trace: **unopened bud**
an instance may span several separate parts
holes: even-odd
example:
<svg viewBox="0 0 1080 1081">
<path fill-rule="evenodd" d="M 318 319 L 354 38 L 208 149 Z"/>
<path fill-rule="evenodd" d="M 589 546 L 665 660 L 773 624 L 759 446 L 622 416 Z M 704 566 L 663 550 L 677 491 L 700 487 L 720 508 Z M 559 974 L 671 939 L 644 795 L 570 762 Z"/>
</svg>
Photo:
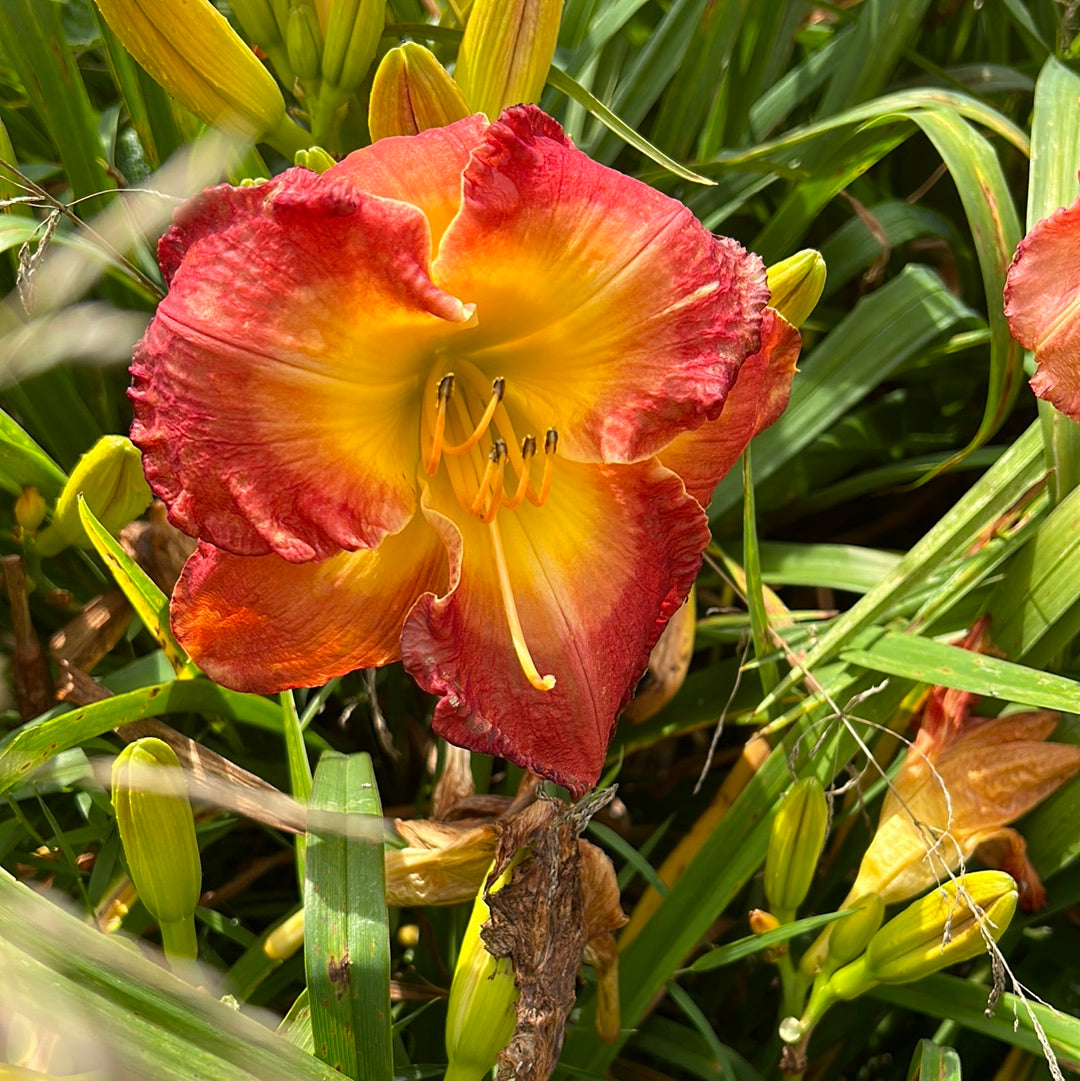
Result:
<svg viewBox="0 0 1080 1081">
<path fill-rule="evenodd" d="M 773 820 L 766 856 L 764 874 L 764 888 L 771 910 L 782 923 L 790 922 L 809 890 L 825 838 L 828 821 L 828 805 L 821 783 L 814 776 L 797 781 L 785 795 Z"/>
<path fill-rule="evenodd" d="M 562 11 L 562 0 L 475 0 L 469 15 L 458 54 L 455 77 L 471 110 L 484 113 L 493 120 L 506 107 L 517 104 L 538 102 L 550 69 L 557 41 Z"/>
<path fill-rule="evenodd" d="M 317 79 L 320 74 L 320 59 L 322 51 L 322 37 L 315 9 L 309 0 L 296 0 L 290 5 L 286 27 L 285 44 L 290 66 L 295 75 L 302 79 L 309 80 Z"/>
<path fill-rule="evenodd" d="M 51 556 L 70 546 L 90 547 L 91 543 L 81 523 L 78 507 L 78 496 L 83 495 L 89 508 L 105 528 L 115 535 L 149 506 L 152 496 L 143 474 L 140 452 L 125 436 L 103 436 L 77 463 L 59 496 L 51 524 L 38 537 L 38 548 L 42 555 Z"/>
<path fill-rule="evenodd" d="M 337 163 L 333 156 L 321 147 L 314 146 L 307 149 L 298 151 L 294 158 L 294 164 L 320 174 L 326 171 Z"/>
<path fill-rule="evenodd" d="M 194 957 L 196 949 L 193 916 L 201 891 L 201 866 L 193 818 L 182 769 L 171 746 L 150 736 L 133 742 L 118 755 L 112 768 L 112 798 L 119 832 L 133 883 L 146 908 L 160 924 L 167 952 L 175 956 Z"/>
<path fill-rule="evenodd" d="M 759 909 L 752 909 L 748 915 L 748 920 L 751 931 L 755 936 L 760 936 L 777 929 L 781 926 L 780 921 L 770 912 Z"/>
<path fill-rule="evenodd" d="M 369 105 L 369 132 L 373 141 L 390 136 L 413 135 L 430 128 L 443 127 L 469 115 L 469 109 L 461 90 L 432 53 L 420 44 L 409 42 L 390 50 L 383 58 L 375 72 Z"/>
<path fill-rule="evenodd" d="M 483 885 L 477 895 L 461 947 L 450 991 L 446 1029 L 446 1048 L 449 1062 L 444 1081 L 481 1081 L 490 1071 L 515 1031 L 518 992 L 510 958 L 495 959 L 488 953 L 479 932 L 490 916 Z M 513 864 L 492 886 L 491 893 L 501 889 L 513 875 Z"/>
<path fill-rule="evenodd" d="M 23 488 L 22 492 L 16 501 L 14 511 L 16 522 L 25 533 L 33 534 L 43 522 L 47 504 L 35 486 L 28 486 Z"/>
<path fill-rule="evenodd" d="M 350 92 L 360 87 L 374 58 L 379 39 L 385 23 L 386 7 L 385 0 L 333 0 L 326 20 L 325 39 L 321 67 L 324 80 L 337 91 Z"/>
<path fill-rule="evenodd" d="M 291 155 L 303 142 L 303 131 L 286 116 L 284 99 L 272 76 L 209 0 L 95 0 L 103 16 L 126 49 L 165 90 L 204 121 L 240 138 L 268 142 Z"/>
<path fill-rule="evenodd" d="M 850 914 L 833 925 L 828 941 L 828 962 L 834 968 L 849 963 L 865 951 L 870 941 L 882 925 L 885 908 L 884 903 L 878 894 L 868 894 L 854 902 L 850 907 Z"/>
<path fill-rule="evenodd" d="M 767 268 L 767 281 L 771 294 L 769 306 L 776 310 L 790 323 L 796 327 L 801 326 L 810 315 L 820 299 L 826 280 L 826 265 L 819 251 L 811 249 L 805 249 Z"/>
</svg>

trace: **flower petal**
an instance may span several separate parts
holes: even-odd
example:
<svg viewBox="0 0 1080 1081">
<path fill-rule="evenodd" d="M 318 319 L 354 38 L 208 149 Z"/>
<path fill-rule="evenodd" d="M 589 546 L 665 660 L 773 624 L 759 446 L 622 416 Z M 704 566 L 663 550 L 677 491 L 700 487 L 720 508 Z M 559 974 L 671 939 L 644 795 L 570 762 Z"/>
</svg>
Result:
<svg viewBox="0 0 1080 1081">
<path fill-rule="evenodd" d="M 799 332 L 772 308 L 763 312 L 761 348 L 743 364 L 718 418 L 678 437 L 660 453 L 661 461 L 682 477 L 688 491 L 706 507 L 716 485 L 733 466 L 753 437 L 776 421 L 787 405 L 801 343 Z"/>
<path fill-rule="evenodd" d="M 270 693 L 297 686 L 314 686 L 357 668 L 382 666 L 398 659 L 401 625 L 419 593 L 445 589 L 447 578 L 445 548 L 422 514 L 417 514 L 406 528 L 369 552 L 342 553 L 321 563 L 290 563 L 275 555 L 250 557 L 236 556 L 202 543 L 188 562 L 172 598 L 172 627 L 179 641 L 207 674 L 224 686 L 255 693 Z"/>
<path fill-rule="evenodd" d="M 1070 207 L 1061 209 L 1038 223 L 1020 243 L 1009 271 L 1005 288 L 1005 311 L 1013 336 L 1026 348 L 1034 352 L 1038 368 L 1030 383 L 1034 392 L 1074 419 L 1080 421 L 1080 199 Z"/>
<path fill-rule="evenodd" d="M 323 557 L 344 548 L 371 547 L 409 522 L 415 506 L 419 397 L 433 345 L 459 332 L 468 314 L 459 301 L 435 288 L 427 274 L 430 244 L 426 218 L 413 207 L 365 195 L 295 168 L 259 187 L 212 189 L 183 207 L 158 248 L 171 287 L 132 362 L 133 440 L 143 450 L 148 481 L 170 507 L 170 518 L 180 529 L 240 555 L 275 553 L 294 561 Z"/>
<path fill-rule="evenodd" d="M 465 171 L 463 207 L 445 235 L 431 275 L 443 288 L 477 305 L 477 327 L 455 343 L 490 377 L 505 376 L 507 408 L 526 414 L 534 430 L 559 429 L 561 454 L 582 461 L 625 462 L 650 457 L 684 429 L 717 416 L 740 364 L 759 347 L 760 313 L 768 297 L 762 263 L 731 240 L 715 240 L 685 206 L 641 183 L 594 162 L 570 145 L 558 124 L 532 105 L 511 108 L 490 126 Z"/>
<path fill-rule="evenodd" d="M 599 467 L 559 461 L 552 496 L 544 506 L 501 511 L 495 520 L 505 557 L 508 582 L 529 651 L 541 672 L 555 675 L 554 689 L 541 692 L 527 681 L 512 645 L 492 528 L 461 511 L 445 485 L 427 490 L 420 504 L 448 546 L 451 570 L 450 589 L 443 597 L 425 593 L 407 618 L 402 635 L 402 656 L 407 671 L 429 692 L 443 696 L 435 711 L 434 729 L 453 743 L 509 759 L 559 782 L 577 796 L 597 781 L 617 714 L 627 701 L 665 622 L 688 594 L 710 535 L 700 506 L 686 495 L 679 479 L 654 460 L 632 465 Z"/>
<path fill-rule="evenodd" d="M 408 203 L 421 209 L 427 217 L 431 230 L 433 251 L 437 249 L 444 231 L 461 206 L 461 176 L 473 151 L 480 143 L 489 124 L 484 116 L 474 115 L 444 127 L 427 130 L 416 135 L 385 138 L 352 153 L 323 175 L 328 178 L 344 182 L 363 192 Z"/>
</svg>

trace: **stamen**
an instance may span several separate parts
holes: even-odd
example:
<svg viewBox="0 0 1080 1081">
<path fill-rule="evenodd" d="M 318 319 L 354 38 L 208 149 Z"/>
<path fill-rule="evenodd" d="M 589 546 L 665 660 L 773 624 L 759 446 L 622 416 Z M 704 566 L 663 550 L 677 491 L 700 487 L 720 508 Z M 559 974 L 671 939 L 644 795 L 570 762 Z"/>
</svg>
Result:
<svg viewBox="0 0 1080 1081">
<path fill-rule="evenodd" d="M 503 472 L 507 449 L 504 441 L 497 439 L 488 454 L 488 460 L 475 497 L 470 505 L 470 512 L 479 516 L 486 522 L 491 520 L 497 510 L 501 496 Z M 484 501 L 490 491 L 493 496 L 487 512 L 484 511 Z"/>
<path fill-rule="evenodd" d="M 529 464 L 536 451 L 536 441 L 534 436 L 528 435 L 523 439 L 521 449 L 522 467 L 519 472 L 517 488 L 513 496 L 509 499 L 503 498 L 502 505 L 507 508 L 513 509 L 520 505 L 527 495 L 530 477 Z"/>
<path fill-rule="evenodd" d="M 519 663 L 525 676 L 531 685 L 539 691 L 550 691 L 555 685 L 556 681 L 553 675 L 540 675 L 533 661 L 524 637 L 514 599 L 500 533 L 497 521 L 492 520 L 489 524 L 499 583 L 505 612 L 513 646 Z"/>
<path fill-rule="evenodd" d="M 439 381 L 436 394 L 437 400 L 437 406 L 432 444 L 424 464 L 425 475 L 432 476 L 437 471 L 442 451 L 444 447 L 443 441 L 445 430 L 447 403 L 453 395 L 455 382 L 453 373 L 447 373 Z"/>
<path fill-rule="evenodd" d="M 472 449 L 480 440 L 489 427 L 496 410 L 503 397 L 505 390 L 505 381 L 504 377 L 497 377 L 492 384 L 492 395 L 483 413 L 472 434 L 462 443 L 455 445 L 445 445 L 442 450 L 449 455 L 461 455 Z"/>
<path fill-rule="evenodd" d="M 549 428 L 546 433 L 544 447 L 545 459 L 539 494 L 534 496 L 530 490 L 528 496 L 531 503 L 538 507 L 543 505 L 547 500 L 550 490 L 554 458 L 557 450 L 558 440 L 558 434 L 556 428 Z"/>
</svg>

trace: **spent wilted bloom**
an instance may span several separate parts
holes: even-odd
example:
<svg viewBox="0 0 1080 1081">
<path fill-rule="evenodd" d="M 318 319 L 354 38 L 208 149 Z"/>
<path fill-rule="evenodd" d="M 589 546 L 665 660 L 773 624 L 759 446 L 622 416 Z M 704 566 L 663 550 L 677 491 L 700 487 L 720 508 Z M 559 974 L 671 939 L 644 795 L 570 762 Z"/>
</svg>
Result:
<svg viewBox="0 0 1080 1081">
<path fill-rule="evenodd" d="M 507 757 L 580 793 L 596 782 L 615 723 L 660 633 L 693 584 L 709 535 L 703 504 L 754 434 L 777 418 L 786 402 L 800 342 L 798 332 L 770 307 L 762 262 L 730 239 L 713 237 L 681 203 L 589 159 L 536 107 L 508 109 L 495 124 L 478 115 L 413 136 L 382 139 L 319 175 L 296 167 L 259 186 L 213 188 L 184 206 L 158 248 L 170 289 L 134 356 L 132 438 L 143 451 L 147 477 L 178 527 L 201 541 L 173 595 L 173 631 L 202 669 L 224 685 L 256 693 L 318 684 L 347 671 L 400 660 L 422 688 L 439 696 L 433 728 L 452 743 Z"/>
<path fill-rule="evenodd" d="M 978 850 L 982 860 L 1008 871 L 1019 884 L 1021 905 L 1030 911 L 1041 907 L 1046 897 L 1041 882 L 1028 861 L 1023 837 L 1009 826 L 1080 770 L 1080 747 L 1046 741 L 1058 723 L 1058 715 L 1050 711 L 1031 711 L 984 719 L 971 714 L 977 695 L 937 686 L 928 695 L 919 730 L 885 796 L 878 828 L 863 858 L 849 901 L 868 893 L 878 893 L 888 905 L 917 895 L 955 870 Z M 989 651 L 988 620 L 978 622 L 962 644 L 977 653 Z"/>
<path fill-rule="evenodd" d="M 1008 273 L 1005 289 L 1005 311 L 1012 334 L 1025 348 L 1033 351 L 1038 368 L 1030 382 L 1035 393 L 1075 420 L 1080 420 L 1080 203 L 1080 198 L 1068 208 L 1062 208 L 1036 224 L 1019 245 Z"/>
</svg>

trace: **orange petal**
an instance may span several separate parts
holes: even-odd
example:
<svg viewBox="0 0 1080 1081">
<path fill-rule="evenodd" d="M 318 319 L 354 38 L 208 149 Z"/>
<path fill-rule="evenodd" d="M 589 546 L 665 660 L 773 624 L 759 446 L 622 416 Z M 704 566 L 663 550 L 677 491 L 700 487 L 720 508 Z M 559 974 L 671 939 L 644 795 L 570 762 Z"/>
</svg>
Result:
<svg viewBox="0 0 1080 1081">
<path fill-rule="evenodd" d="M 587 466 L 559 460 L 551 499 L 543 506 L 500 511 L 495 522 L 505 555 L 510 587 L 527 647 L 540 673 L 555 675 L 554 689 L 539 691 L 527 680 L 512 644 L 491 527 L 462 511 L 445 484 L 431 487 L 421 502 L 426 514 L 443 536 L 451 557 L 450 590 L 444 595 L 424 594 L 408 618 L 401 637 L 404 666 L 423 688 L 442 697 L 434 716 L 434 729 L 453 743 L 509 759 L 561 783 L 577 796 L 597 781 L 617 715 L 647 664 L 650 649 L 670 615 L 684 599 L 696 575 L 709 534 L 701 507 L 686 494 L 678 478 L 654 461 L 624 466 Z"/>
<path fill-rule="evenodd" d="M 489 377 L 505 376 L 507 409 L 527 417 L 533 431 L 558 428 L 560 455 L 581 461 L 632 462 L 654 454 L 683 430 L 718 415 L 740 364 L 759 347 L 761 313 L 768 296 L 762 263 L 732 240 L 715 240 L 685 206 L 641 183 L 594 162 L 571 146 L 558 124 L 532 105 L 509 109 L 489 127 L 465 171 L 463 206 L 445 236 L 431 274 L 441 287 L 477 306 L 477 327 L 456 342 Z"/>
<path fill-rule="evenodd" d="M 659 454 L 663 463 L 682 476 L 688 491 L 706 507 L 716 485 L 733 466 L 752 438 L 777 420 L 787 405 L 801 343 L 799 332 L 772 308 L 763 313 L 761 348 L 744 363 L 717 419 L 679 436 Z"/>
<path fill-rule="evenodd" d="M 384 665 L 398 659 L 401 627 L 418 594 L 443 590 L 447 579 L 445 550 L 439 538 L 419 513 L 401 533 L 388 538 L 375 550 L 340 554 L 323 562 L 294 564 L 273 555 L 253 557 L 235 556 L 202 543 L 186 566 L 172 599 L 173 632 L 199 666 L 218 683 L 244 692 L 269 693 L 297 686 L 316 686 L 354 669 Z"/>
<path fill-rule="evenodd" d="M 1026 841 L 1016 830 L 1002 829 L 980 839 L 974 856 L 989 866 L 1004 871 L 1013 877 L 1019 888 L 1019 904 L 1025 912 L 1037 912 L 1046 906 L 1046 891 L 1036 870 L 1028 858 Z"/>
<path fill-rule="evenodd" d="M 417 135 L 386 138 L 354 152 L 324 174 L 328 178 L 340 180 L 363 192 L 408 203 L 422 210 L 430 225 L 433 250 L 437 250 L 442 236 L 461 204 L 461 177 L 472 152 L 480 143 L 488 124 L 483 116 L 475 115 L 441 128 L 430 129 Z"/>
<path fill-rule="evenodd" d="M 427 274 L 430 244 L 427 221 L 416 208 L 367 196 L 295 168 L 258 187 L 213 189 L 184 206 L 158 248 L 171 288 L 136 353 L 133 367 L 134 440 L 144 452 L 148 481 L 170 507 L 170 518 L 179 528 L 221 548 L 245 555 L 278 554 L 293 561 L 324 557 L 341 549 L 371 547 L 406 524 L 414 511 L 420 387 L 433 346 L 459 332 L 467 313 L 459 301 L 435 288 Z"/>
<path fill-rule="evenodd" d="M 1075 420 L 1080 420 L 1080 199 L 1071 206 L 1061 209 L 1035 225 L 1018 247 L 1005 286 L 1005 311 L 1013 336 L 1026 348 L 1034 352 L 1038 368 L 1030 383 L 1037 396 L 1048 401 Z"/>
</svg>

